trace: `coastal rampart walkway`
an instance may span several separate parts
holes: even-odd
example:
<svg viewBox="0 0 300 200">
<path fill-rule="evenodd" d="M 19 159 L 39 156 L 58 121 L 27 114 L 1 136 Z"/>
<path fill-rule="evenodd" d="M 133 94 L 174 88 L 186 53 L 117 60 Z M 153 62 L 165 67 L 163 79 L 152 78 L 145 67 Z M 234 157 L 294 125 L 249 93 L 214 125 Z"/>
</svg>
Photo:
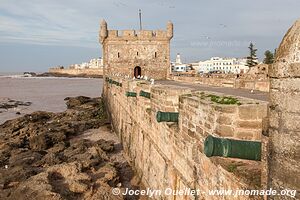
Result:
<svg viewBox="0 0 300 200">
<path fill-rule="evenodd" d="M 227 87 L 218 87 L 200 84 L 196 84 L 186 83 L 169 80 L 162 80 L 154 82 L 156 83 L 164 85 L 170 85 L 175 86 L 186 87 L 192 89 L 196 91 L 198 90 L 203 91 L 208 91 L 224 93 L 224 94 L 229 95 L 244 97 L 257 100 L 265 101 L 269 101 L 268 93 L 266 92 L 256 91 L 256 90 L 252 92 L 250 90 L 244 89 L 239 89 Z"/>
</svg>

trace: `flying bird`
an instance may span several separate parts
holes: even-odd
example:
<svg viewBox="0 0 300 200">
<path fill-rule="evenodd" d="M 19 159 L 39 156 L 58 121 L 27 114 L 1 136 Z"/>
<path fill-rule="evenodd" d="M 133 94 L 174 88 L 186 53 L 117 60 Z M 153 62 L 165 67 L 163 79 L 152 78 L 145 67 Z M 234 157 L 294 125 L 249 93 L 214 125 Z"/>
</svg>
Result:
<svg viewBox="0 0 300 200">
<path fill-rule="evenodd" d="M 228 26 L 224 24 L 219 24 L 222 28 L 226 28 Z"/>
</svg>

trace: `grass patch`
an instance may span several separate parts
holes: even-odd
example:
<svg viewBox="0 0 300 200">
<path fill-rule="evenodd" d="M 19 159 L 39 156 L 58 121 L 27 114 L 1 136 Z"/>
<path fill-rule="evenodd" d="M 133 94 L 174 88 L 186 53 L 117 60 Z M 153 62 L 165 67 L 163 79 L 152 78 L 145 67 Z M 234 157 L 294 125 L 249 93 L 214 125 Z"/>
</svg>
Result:
<svg viewBox="0 0 300 200">
<path fill-rule="evenodd" d="M 224 96 L 222 97 L 215 95 L 211 95 L 213 94 L 206 96 L 211 98 L 210 99 L 210 100 L 216 103 L 221 104 L 234 105 L 232 104 L 240 105 L 241 105 L 241 104 L 237 98 L 232 97 L 228 97 Z"/>
<path fill-rule="evenodd" d="M 236 171 L 237 169 L 237 165 L 231 164 L 227 166 L 227 170 L 232 173 Z"/>
</svg>

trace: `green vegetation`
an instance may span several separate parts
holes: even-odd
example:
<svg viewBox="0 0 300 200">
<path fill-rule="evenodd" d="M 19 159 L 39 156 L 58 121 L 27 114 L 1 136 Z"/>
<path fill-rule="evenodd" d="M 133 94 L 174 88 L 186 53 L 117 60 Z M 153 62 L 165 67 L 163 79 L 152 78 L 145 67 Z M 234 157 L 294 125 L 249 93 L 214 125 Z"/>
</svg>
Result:
<svg viewBox="0 0 300 200">
<path fill-rule="evenodd" d="M 104 100 L 102 98 L 98 100 L 97 103 L 97 109 L 94 113 L 95 118 L 98 119 L 103 120 L 107 119 L 107 114 Z"/>
<path fill-rule="evenodd" d="M 249 48 L 250 52 L 250 54 L 247 58 L 247 63 L 246 65 L 250 68 L 256 66 L 258 63 L 256 53 L 257 49 L 255 49 L 254 44 L 251 42 L 248 48 Z"/>
<path fill-rule="evenodd" d="M 270 50 L 266 50 L 268 51 L 265 51 L 264 56 L 265 54 L 265 57 L 263 61 L 264 64 L 272 64 L 274 61 L 274 55 Z"/>
<path fill-rule="evenodd" d="M 210 100 L 216 103 L 222 104 L 226 104 L 230 105 L 234 104 L 241 105 L 241 104 L 237 98 L 232 97 L 228 97 L 224 96 L 222 97 L 215 95 L 209 95 L 206 97 L 210 97 Z"/>
<path fill-rule="evenodd" d="M 237 170 L 237 165 L 231 164 L 229 165 L 228 165 L 227 169 L 228 171 L 233 173 L 234 172 Z"/>
</svg>

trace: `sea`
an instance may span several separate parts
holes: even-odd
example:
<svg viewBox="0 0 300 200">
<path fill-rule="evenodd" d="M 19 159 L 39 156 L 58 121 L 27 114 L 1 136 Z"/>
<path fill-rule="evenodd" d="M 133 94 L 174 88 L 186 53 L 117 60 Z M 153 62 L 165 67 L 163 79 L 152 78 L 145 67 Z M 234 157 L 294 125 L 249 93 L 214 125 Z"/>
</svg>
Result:
<svg viewBox="0 0 300 200">
<path fill-rule="evenodd" d="M 33 103 L 29 106 L 19 106 L 15 108 L 7 109 L 0 109 L 0 124 L 4 123 L 7 120 L 13 119 L 23 115 L 38 111 L 61 112 L 67 109 L 64 99 L 67 97 L 83 96 L 94 97 L 100 97 L 102 93 L 103 80 L 94 78 L 78 78 L 56 77 L 26 77 L 21 73 L 16 73 L 0 72 L 0 102 L 4 102 L 10 100 L 29 102 Z"/>
</svg>

